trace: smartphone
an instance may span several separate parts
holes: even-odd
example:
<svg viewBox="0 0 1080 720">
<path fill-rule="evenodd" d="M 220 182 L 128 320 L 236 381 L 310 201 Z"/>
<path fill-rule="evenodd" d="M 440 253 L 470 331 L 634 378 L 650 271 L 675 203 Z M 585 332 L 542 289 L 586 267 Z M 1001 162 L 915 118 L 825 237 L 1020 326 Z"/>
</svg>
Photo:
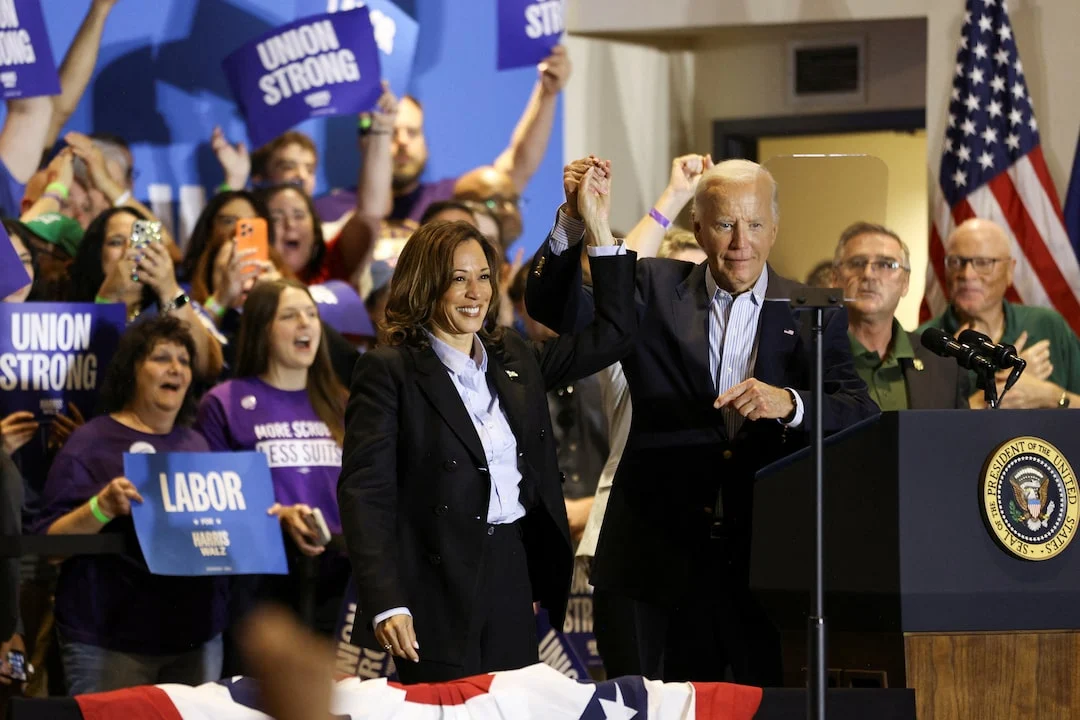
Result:
<svg viewBox="0 0 1080 720">
<path fill-rule="evenodd" d="M 311 530 L 313 530 L 317 535 L 315 543 L 320 546 L 326 546 L 330 541 L 331 535 L 320 508 L 314 508 L 311 513 L 304 517 L 305 522 Z"/>
<path fill-rule="evenodd" d="M 8 651 L 7 660 L 9 670 L 6 677 L 19 682 L 27 682 L 29 674 L 33 672 L 32 666 L 27 663 L 25 656 L 21 651 L 15 650 Z"/>
<path fill-rule="evenodd" d="M 234 238 L 237 252 L 250 249 L 256 250 L 254 254 L 250 256 L 251 264 L 245 266 L 245 270 L 253 267 L 256 261 L 269 261 L 268 227 L 267 222 L 264 218 L 246 218 L 237 220 Z"/>
<path fill-rule="evenodd" d="M 160 222 L 144 220 L 136 220 L 133 225 L 131 233 L 130 244 L 133 249 L 140 249 L 144 248 L 152 242 L 156 243 L 160 243 L 162 239 Z"/>
</svg>

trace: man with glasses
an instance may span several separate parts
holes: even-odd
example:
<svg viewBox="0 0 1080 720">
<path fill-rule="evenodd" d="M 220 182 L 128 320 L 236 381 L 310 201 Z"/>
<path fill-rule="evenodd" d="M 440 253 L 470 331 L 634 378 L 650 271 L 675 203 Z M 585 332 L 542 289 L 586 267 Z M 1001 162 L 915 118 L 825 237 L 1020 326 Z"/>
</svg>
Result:
<svg viewBox="0 0 1080 720">
<path fill-rule="evenodd" d="M 1015 262 L 1010 256 L 1009 238 L 1004 229 L 991 221 L 974 218 L 962 223 L 947 237 L 945 267 L 950 304 L 944 313 L 919 328 L 936 327 L 955 335 L 970 327 L 988 336 L 995 342 L 1014 345 L 1028 364 L 1025 373 L 1004 399 L 1001 407 L 1018 408 L 1067 408 L 1080 407 L 1080 341 L 1060 314 L 1049 308 L 1016 304 L 1005 299 L 1006 291 L 1012 284 Z M 970 397 L 971 407 L 983 407 L 982 393 L 978 392 Z M 1007 374 L 998 376 L 999 392 Z M 969 376 L 974 389 L 976 379 L 972 372 Z"/>
<path fill-rule="evenodd" d="M 477 203 L 487 209 L 498 222 L 500 239 L 503 248 L 508 247 L 522 234 L 522 219 L 520 210 L 521 198 L 513 180 L 508 173 L 494 166 L 481 166 L 462 175 L 454 185 L 454 199 Z"/>
<path fill-rule="evenodd" d="M 969 383 L 967 375 L 954 361 L 936 356 L 921 345 L 918 333 L 907 333 L 894 316 L 899 300 L 908 293 L 910 274 L 910 255 L 906 245 L 897 234 L 883 226 L 858 221 L 843 231 L 838 242 L 833 263 L 835 283 L 844 289 L 848 314 L 848 333 L 856 371 L 867 385 L 871 397 L 882 410 L 969 408 Z"/>
</svg>

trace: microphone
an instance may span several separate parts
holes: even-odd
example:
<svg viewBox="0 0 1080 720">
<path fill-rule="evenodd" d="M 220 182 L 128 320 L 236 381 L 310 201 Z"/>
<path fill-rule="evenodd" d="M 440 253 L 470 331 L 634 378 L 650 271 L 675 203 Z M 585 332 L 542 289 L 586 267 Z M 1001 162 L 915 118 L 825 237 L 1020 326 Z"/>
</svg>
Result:
<svg viewBox="0 0 1080 720">
<path fill-rule="evenodd" d="M 1022 371 L 1026 366 L 1026 361 L 1019 357 L 1014 346 L 1006 344 L 996 344 L 987 336 L 972 329 L 967 329 L 959 334 L 958 341 L 971 347 L 979 354 L 991 360 L 1000 369 L 1017 368 Z"/>
<path fill-rule="evenodd" d="M 950 357 L 956 359 L 959 365 L 964 368 L 979 371 L 992 373 L 997 369 L 992 361 L 981 355 L 972 347 L 956 340 L 943 330 L 936 328 L 928 328 L 922 333 L 921 341 L 928 350 L 942 357 Z"/>
</svg>

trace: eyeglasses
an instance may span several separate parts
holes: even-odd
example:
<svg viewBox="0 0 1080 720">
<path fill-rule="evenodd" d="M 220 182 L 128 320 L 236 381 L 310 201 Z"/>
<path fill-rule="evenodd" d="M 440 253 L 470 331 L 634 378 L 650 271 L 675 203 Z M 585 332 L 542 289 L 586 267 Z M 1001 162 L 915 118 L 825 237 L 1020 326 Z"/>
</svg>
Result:
<svg viewBox="0 0 1080 720">
<path fill-rule="evenodd" d="M 962 272 L 969 262 L 978 274 L 987 275 L 992 273 L 997 262 L 1006 262 L 1009 258 L 984 257 L 968 257 L 952 255 L 947 255 L 944 260 L 944 264 L 947 270 L 951 272 Z"/>
<path fill-rule="evenodd" d="M 864 273 L 867 267 L 871 267 L 874 274 L 887 275 L 892 275 L 901 269 L 907 272 L 910 268 L 902 265 L 901 262 L 895 259 L 878 259 L 872 260 L 866 257 L 861 256 L 857 256 L 840 262 L 840 266 L 850 272 L 860 274 Z"/>
<path fill-rule="evenodd" d="M 518 207 L 522 203 L 522 199 L 519 195 L 515 194 L 510 196 L 494 195 L 489 197 L 481 201 L 483 205 L 493 212 L 504 206 L 514 208 Z"/>
</svg>

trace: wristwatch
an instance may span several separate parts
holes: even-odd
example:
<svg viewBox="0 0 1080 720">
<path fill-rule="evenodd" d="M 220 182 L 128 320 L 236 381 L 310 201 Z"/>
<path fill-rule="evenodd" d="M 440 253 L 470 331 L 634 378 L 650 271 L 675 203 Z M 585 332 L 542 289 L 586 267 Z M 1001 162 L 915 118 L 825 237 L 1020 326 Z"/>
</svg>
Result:
<svg viewBox="0 0 1080 720">
<path fill-rule="evenodd" d="M 164 303 L 159 302 L 158 306 L 160 315 L 165 315 L 175 310 L 182 308 L 190 302 L 190 298 L 185 292 L 181 291 L 176 297 L 169 301 Z"/>
<path fill-rule="evenodd" d="M 1057 404 L 1057 408 L 1068 408 L 1070 405 L 1070 401 L 1067 390 L 1063 390 L 1062 394 Z"/>
</svg>

